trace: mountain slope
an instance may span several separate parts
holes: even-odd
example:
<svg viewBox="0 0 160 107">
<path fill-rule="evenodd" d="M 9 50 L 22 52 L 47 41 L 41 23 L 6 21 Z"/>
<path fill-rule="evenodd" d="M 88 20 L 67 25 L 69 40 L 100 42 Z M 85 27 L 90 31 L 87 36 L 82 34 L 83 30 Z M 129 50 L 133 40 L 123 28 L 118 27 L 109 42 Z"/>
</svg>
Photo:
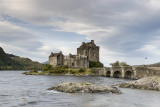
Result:
<svg viewBox="0 0 160 107">
<path fill-rule="evenodd" d="M 40 70 L 43 66 L 43 64 L 36 62 L 33 61 L 28 58 L 21 58 L 21 57 L 10 54 L 6 54 L 0 46 L 0 70 L 29 70 L 33 69 Z"/>
<path fill-rule="evenodd" d="M 11 56 L 11 60 L 12 59 L 15 61 L 19 62 L 23 65 L 24 69 L 29 70 L 27 69 L 31 70 L 29 69 L 35 69 L 40 70 L 43 66 L 44 65 L 38 62 L 32 61 L 32 60 L 28 58 L 24 58 L 17 56 L 13 56 L 15 55 Z"/>
<path fill-rule="evenodd" d="M 19 69 L 23 69 L 23 66 L 18 62 L 13 60 L 5 53 L 1 47 L 0 48 L 0 68 L 1 70 L 6 69 L 4 70 L 11 69 L 16 69 L 14 70 Z"/>
</svg>

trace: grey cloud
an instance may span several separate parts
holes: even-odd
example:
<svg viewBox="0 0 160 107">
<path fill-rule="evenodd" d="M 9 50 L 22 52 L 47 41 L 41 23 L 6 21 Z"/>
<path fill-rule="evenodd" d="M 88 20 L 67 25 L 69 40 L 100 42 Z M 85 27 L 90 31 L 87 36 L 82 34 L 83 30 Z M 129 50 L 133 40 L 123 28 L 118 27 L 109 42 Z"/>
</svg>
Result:
<svg viewBox="0 0 160 107">
<path fill-rule="evenodd" d="M 40 42 L 36 40 L 33 40 L 37 38 L 36 37 L 35 35 L 30 33 L 31 32 L 26 31 L 21 28 L 15 26 L 5 22 L 1 22 L 0 25 L 1 29 L 0 30 L 0 39 L 1 37 L 0 41 L 4 43 L 19 47 L 29 50 L 35 50 L 43 46 L 44 45 Z"/>
<path fill-rule="evenodd" d="M 55 28 L 60 28 L 54 23 L 58 21 L 66 22 L 81 23 L 98 28 L 107 29 L 112 28 L 116 30 L 108 34 L 106 31 L 96 31 L 86 36 L 92 39 L 98 38 L 98 44 L 112 51 L 117 52 L 124 53 L 124 56 L 129 53 L 131 55 L 142 55 L 146 53 L 137 53 L 136 49 L 137 50 L 145 45 L 156 39 L 153 39 L 160 35 L 158 31 L 160 28 L 160 16 L 159 14 L 160 8 L 156 9 L 150 6 L 150 0 L 23 0 L 20 4 L 15 1 L 14 3 L 22 6 L 17 9 L 13 8 L 11 4 L 6 0 L 1 0 L 4 2 L 0 2 L 0 12 L 16 18 L 22 20 L 42 26 L 51 26 Z M 27 35 L 22 38 L 21 36 L 22 40 L 26 39 L 26 43 L 33 44 L 33 47 L 37 48 L 43 46 L 40 42 L 28 39 L 33 37 L 26 38 L 29 34 L 25 34 L 17 30 L 15 33 L 17 35 Z M 16 37 L 11 36 L 7 38 L 7 35 L 13 34 L 12 32 L 8 32 L 5 36 L 1 37 L 6 38 L 3 40 L 14 40 Z M 15 44 L 16 45 L 22 44 L 19 39 Z M 25 45 L 25 44 L 21 46 L 28 48 L 32 45 Z M 74 29 L 69 31 L 71 32 L 75 32 Z M 158 43 L 154 44 L 154 45 L 158 46 Z M 11 6 L 11 8 L 7 7 Z"/>
</svg>

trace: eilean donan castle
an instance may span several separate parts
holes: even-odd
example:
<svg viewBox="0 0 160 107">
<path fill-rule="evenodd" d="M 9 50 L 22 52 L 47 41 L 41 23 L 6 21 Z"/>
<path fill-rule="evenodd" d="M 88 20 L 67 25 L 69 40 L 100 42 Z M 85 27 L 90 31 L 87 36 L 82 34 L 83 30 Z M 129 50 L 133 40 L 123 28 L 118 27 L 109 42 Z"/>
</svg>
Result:
<svg viewBox="0 0 160 107">
<path fill-rule="evenodd" d="M 62 66 L 66 65 L 71 68 L 89 68 L 89 63 L 90 61 L 99 62 L 99 51 L 100 47 L 95 45 L 94 40 L 90 40 L 92 41 L 87 43 L 83 42 L 82 41 L 82 45 L 78 48 L 77 49 L 77 55 L 75 55 L 69 54 L 68 56 L 64 56 L 62 52 L 61 51 L 58 53 L 51 53 L 51 55 L 49 57 L 49 64 L 55 66 Z"/>
</svg>

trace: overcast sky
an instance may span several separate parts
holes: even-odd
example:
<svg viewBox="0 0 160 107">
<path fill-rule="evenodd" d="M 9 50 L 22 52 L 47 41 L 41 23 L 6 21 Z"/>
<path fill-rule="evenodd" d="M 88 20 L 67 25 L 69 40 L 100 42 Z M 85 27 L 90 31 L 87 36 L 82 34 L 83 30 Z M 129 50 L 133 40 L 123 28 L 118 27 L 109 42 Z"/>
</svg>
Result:
<svg viewBox="0 0 160 107">
<path fill-rule="evenodd" d="M 68 55 L 70 53 L 76 54 L 76 48 L 80 46 L 82 41 L 87 42 L 91 40 L 95 40 L 95 42 L 100 48 L 100 59 L 106 67 L 111 63 L 117 60 L 126 62 L 131 65 L 144 64 L 160 62 L 160 0 L 0 0 L 0 45 L 7 53 L 11 53 L 20 56 L 24 57 L 28 57 L 35 61 L 43 62 L 47 61 L 50 53 L 53 52 L 63 51 L 64 55 Z M 146 56 L 149 59 L 145 59 Z"/>
</svg>

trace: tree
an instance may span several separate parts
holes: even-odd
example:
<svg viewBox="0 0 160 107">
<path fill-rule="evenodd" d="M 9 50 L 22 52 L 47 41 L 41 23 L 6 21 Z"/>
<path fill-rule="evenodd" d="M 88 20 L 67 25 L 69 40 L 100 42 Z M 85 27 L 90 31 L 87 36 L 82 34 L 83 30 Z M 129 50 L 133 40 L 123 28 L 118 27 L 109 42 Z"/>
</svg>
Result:
<svg viewBox="0 0 160 107">
<path fill-rule="evenodd" d="M 42 71 L 46 71 L 54 69 L 53 68 L 53 66 L 49 64 L 45 64 L 45 65 L 42 69 Z"/>
<path fill-rule="evenodd" d="M 120 66 L 131 66 L 129 65 L 125 62 L 120 62 Z"/>
<path fill-rule="evenodd" d="M 89 68 L 103 68 L 103 64 L 100 62 L 90 61 L 89 64 Z"/>
<path fill-rule="evenodd" d="M 121 62 L 117 61 L 113 63 L 110 63 L 110 64 L 112 67 L 116 67 L 127 66 L 131 66 L 129 65 L 125 62 Z"/>
<path fill-rule="evenodd" d="M 113 63 L 111 63 L 109 64 L 113 67 L 120 67 L 120 63 L 121 62 L 117 61 Z"/>
</svg>

